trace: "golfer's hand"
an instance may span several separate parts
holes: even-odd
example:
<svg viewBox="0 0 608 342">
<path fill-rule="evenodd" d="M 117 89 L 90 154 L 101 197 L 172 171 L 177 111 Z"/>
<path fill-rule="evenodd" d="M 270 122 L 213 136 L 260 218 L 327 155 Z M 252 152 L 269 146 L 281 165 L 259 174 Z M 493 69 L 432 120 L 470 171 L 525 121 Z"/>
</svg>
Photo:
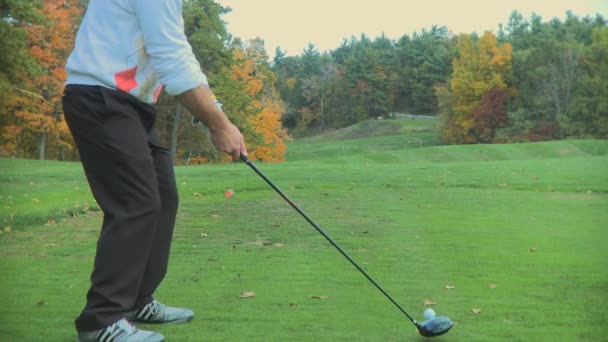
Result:
<svg viewBox="0 0 608 342">
<path fill-rule="evenodd" d="M 225 125 L 211 130 L 211 140 L 214 146 L 220 151 L 230 154 L 235 162 L 240 160 L 241 155 L 247 156 L 247 152 L 243 136 L 236 126 L 229 122 Z"/>
</svg>

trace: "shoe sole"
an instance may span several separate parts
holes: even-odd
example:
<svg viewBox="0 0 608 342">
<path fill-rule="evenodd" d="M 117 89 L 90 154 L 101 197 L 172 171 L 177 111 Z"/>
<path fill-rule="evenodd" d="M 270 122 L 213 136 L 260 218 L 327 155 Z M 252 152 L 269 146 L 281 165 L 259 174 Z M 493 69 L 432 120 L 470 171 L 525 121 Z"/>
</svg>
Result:
<svg viewBox="0 0 608 342">
<path fill-rule="evenodd" d="M 158 325 L 169 325 L 176 324 L 187 323 L 191 322 L 194 318 L 195 317 L 188 317 L 186 318 L 182 318 L 170 321 L 154 321 L 134 320 L 130 320 L 131 323 L 141 324 Z"/>
</svg>

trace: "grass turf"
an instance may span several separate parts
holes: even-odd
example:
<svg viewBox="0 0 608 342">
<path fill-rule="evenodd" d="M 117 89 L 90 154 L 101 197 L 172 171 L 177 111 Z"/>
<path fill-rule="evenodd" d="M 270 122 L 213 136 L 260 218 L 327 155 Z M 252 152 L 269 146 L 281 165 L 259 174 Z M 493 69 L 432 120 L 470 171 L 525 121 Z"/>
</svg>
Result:
<svg viewBox="0 0 608 342">
<path fill-rule="evenodd" d="M 365 147 L 346 155 L 331 141 L 306 144 L 294 141 L 286 164 L 257 164 L 262 169 L 412 314 L 421 319 L 425 301 L 435 302 L 434 310 L 456 321 L 455 329 L 437 341 L 597 341 L 607 336 L 603 310 L 608 304 L 608 141 L 568 141 L 534 144 L 424 147 L 395 147 L 398 136 L 343 141 L 351 146 Z M 169 273 L 156 296 L 160 301 L 193 308 L 199 316 L 190 325 L 155 327 L 173 341 L 385 341 L 422 340 L 405 318 L 314 230 L 242 163 L 176 168 L 181 199 Z M 3 171 L 0 203 L 3 225 L 13 228 L 0 235 L 0 341 L 65 341 L 74 339 L 73 320 L 83 305 L 101 214 L 95 210 L 79 164 L 70 163 L 0 160 Z M 307 159 L 301 151 L 325 146 L 326 155 Z M 242 291 L 255 291 L 256 298 L 239 298 Z M 234 197 L 225 199 L 224 190 L 235 189 Z"/>
</svg>

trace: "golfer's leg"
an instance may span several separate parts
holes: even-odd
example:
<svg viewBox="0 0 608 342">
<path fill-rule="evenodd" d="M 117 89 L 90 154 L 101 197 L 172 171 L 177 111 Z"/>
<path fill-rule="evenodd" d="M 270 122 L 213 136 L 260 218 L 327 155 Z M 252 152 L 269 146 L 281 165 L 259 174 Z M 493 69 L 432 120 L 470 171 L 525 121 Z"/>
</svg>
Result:
<svg viewBox="0 0 608 342">
<path fill-rule="evenodd" d="M 158 143 L 156 138 L 153 134 L 149 143 L 150 148 L 151 148 L 157 175 L 161 204 L 161 210 L 146 270 L 135 308 L 140 308 L 148 303 L 152 300 L 152 296 L 166 274 L 168 264 L 170 249 L 178 205 L 178 193 L 174 173 L 172 158 L 170 152 Z"/>
<path fill-rule="evenodd" d="M 148 143 L 147 133 L 133 107 L 129 106 L 119 107 L 120 101 L 114 102 L 112 109 L 106 106 L 108 93 L 103 91 L 102 102 L 98 93 L 72 91 L 64 96 L 64 113 L 80 152 L 82 162 L 93 193 L 104 214 L 102 230 L 97 243 L 97 251 L 85 308 L 76 321 L 78 331 L 90 331 L 100 329 L 121 319 L 124 312 L 132 308 L 135 304 L 147 264 L 161 205 L 154 162 Z"/>
</svg>

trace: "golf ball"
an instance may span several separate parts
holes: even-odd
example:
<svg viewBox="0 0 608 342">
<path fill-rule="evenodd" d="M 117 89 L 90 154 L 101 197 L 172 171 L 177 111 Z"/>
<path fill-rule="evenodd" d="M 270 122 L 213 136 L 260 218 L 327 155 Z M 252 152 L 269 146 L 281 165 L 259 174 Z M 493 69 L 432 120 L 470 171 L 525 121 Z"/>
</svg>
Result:
<svg viewBox="0 0 608 342">
<path fill-rule="evenodd" d="M 435 311 L 433 309 L 429 308 L 428 308 L 424 310 L 424 316 L 427 320 L 429 319 L 433 319 L 436 315 Z"/>
</svg>

